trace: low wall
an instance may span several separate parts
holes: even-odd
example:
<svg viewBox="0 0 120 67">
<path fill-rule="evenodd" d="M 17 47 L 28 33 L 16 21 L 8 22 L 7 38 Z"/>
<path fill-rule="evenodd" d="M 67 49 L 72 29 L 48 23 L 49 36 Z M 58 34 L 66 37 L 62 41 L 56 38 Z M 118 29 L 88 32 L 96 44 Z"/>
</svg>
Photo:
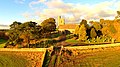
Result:
<svg viewBox="0 0 120 67">
<path fill-rule="evenodd" d="M 116 43 L 112 44 L 106 44 L 96 45 L 84 46 L 76 46 L 70 47 L 72 46 L 64 47 L 62 48 L 65 49 L 89 49 L 100 48 L 113 47 L 115 47 L 120 46 L 120 43 Z"/>
</svg>

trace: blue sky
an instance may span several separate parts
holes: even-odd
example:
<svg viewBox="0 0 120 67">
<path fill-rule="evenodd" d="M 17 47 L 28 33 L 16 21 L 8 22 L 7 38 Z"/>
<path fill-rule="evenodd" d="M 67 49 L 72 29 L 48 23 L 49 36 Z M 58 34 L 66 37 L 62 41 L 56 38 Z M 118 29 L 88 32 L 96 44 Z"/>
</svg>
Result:
<svg viewBox="0 0 120 67">
<path fill-rule="evenodd" d="M 120 2 L 119 0 L 0 0 L 0 24 L 8 25 L 12 23 L 14 21 L 24 22 L 29 21 L 31 20 L 39 23 L 43 21 L 45 19 L 51 17 L 56 18 L 60 15 L 66 19 L 66 22 L 70 22 L 75 23 L 73 22 L 78 22 L 82 19 L 93 20 L 95 20 L 99 18 L 105 18 L 109 19 L 113 18 L 116 14 L 116 11 L 119 10 L 120 4 L 119 6 Z"/>
</svg>

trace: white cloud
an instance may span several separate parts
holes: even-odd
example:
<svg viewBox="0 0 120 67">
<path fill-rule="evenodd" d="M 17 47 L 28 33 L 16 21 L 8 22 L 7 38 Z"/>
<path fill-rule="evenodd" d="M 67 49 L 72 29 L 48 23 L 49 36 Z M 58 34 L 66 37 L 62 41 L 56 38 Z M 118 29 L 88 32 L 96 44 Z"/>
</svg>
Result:
<svg viewBox="0 0 120 67">
<path fill-rule="evenodd" d="M 25 0 L 15 0 L 15 3 L 24 4 Z"/>
<path fill-rule="evenodd" d="M 33 1 L 29 4 L 30 8 L 34 10 L 34 13 L 32 13 L 36 16 L 38 16 L 41 21 L 42 21 L 47 18 L 52 17 L 57 18 L 57 16 L 63 16 L 65 18 L 66 22 L 78 22 L 82 19 L 85 18 L 87 20 L 93 19 L 96 20 L 101 18 L 112 19 L 116 14 L 116 12 L 119 8 L 120 10 L 119 5 L 120 7 L 120 1 L 115 0 L 100 2 L 102 3 L 97 3 L 92 5 L 90 4 L 85 4 L 75 3 L 77 4 L 73 3 L 66 3 L 62 0 L 36 0 L 38 1 Z M 34 5 L 38 4 L 36 5 L 40 4 L 44 4 L 45 5 L 41 6 L 38 7 Z M 46 6 L 46 8 L 41 8 L 44 6 Z"/>
</svg>

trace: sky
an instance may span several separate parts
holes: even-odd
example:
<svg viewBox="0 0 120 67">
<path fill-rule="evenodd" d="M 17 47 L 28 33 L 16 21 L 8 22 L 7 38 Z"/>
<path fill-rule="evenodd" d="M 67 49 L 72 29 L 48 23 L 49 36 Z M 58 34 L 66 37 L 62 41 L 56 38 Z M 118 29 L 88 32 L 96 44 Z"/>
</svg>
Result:
<svg viewBox="0 0 120 67">
<path fill-rule="evenodd" d="M 33 21 L 39 23 L 40 23 L 44 20 L 48 18 L 52 17 L 56 19 L 57 19 L 58 16 L 63 16 L 61 17 L 65 18 L 65 22 L 68 23 L 79 23 L 82 19 L 91 20 L 98 20 L 102 18 L 107 19 L 114 19 L 114 17 L 118 14 L 115 12 L 120 10 L 120 0 L 0 0 L 0 24 L 5 25 L 9 25 L 13 23 L 15 21 L 22 22 Z"/>
</svg>

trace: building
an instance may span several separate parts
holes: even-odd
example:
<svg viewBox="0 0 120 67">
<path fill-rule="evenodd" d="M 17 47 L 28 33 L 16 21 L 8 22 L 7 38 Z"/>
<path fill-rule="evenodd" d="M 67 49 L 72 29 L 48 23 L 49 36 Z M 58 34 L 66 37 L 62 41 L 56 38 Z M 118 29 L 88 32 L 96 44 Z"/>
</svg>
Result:
<svg viewBox="0 0 120 67">
<path fill-rule="evenodd" d="M 65 19 L 60 16 L 58 18 L 58 30 L 61 31 L 67 30 L 71 32 L 72 33 L 76 32 L 75 31 L 75 26 L 76 28 L 77 24 L 65 24 Z"/>
</svg>

